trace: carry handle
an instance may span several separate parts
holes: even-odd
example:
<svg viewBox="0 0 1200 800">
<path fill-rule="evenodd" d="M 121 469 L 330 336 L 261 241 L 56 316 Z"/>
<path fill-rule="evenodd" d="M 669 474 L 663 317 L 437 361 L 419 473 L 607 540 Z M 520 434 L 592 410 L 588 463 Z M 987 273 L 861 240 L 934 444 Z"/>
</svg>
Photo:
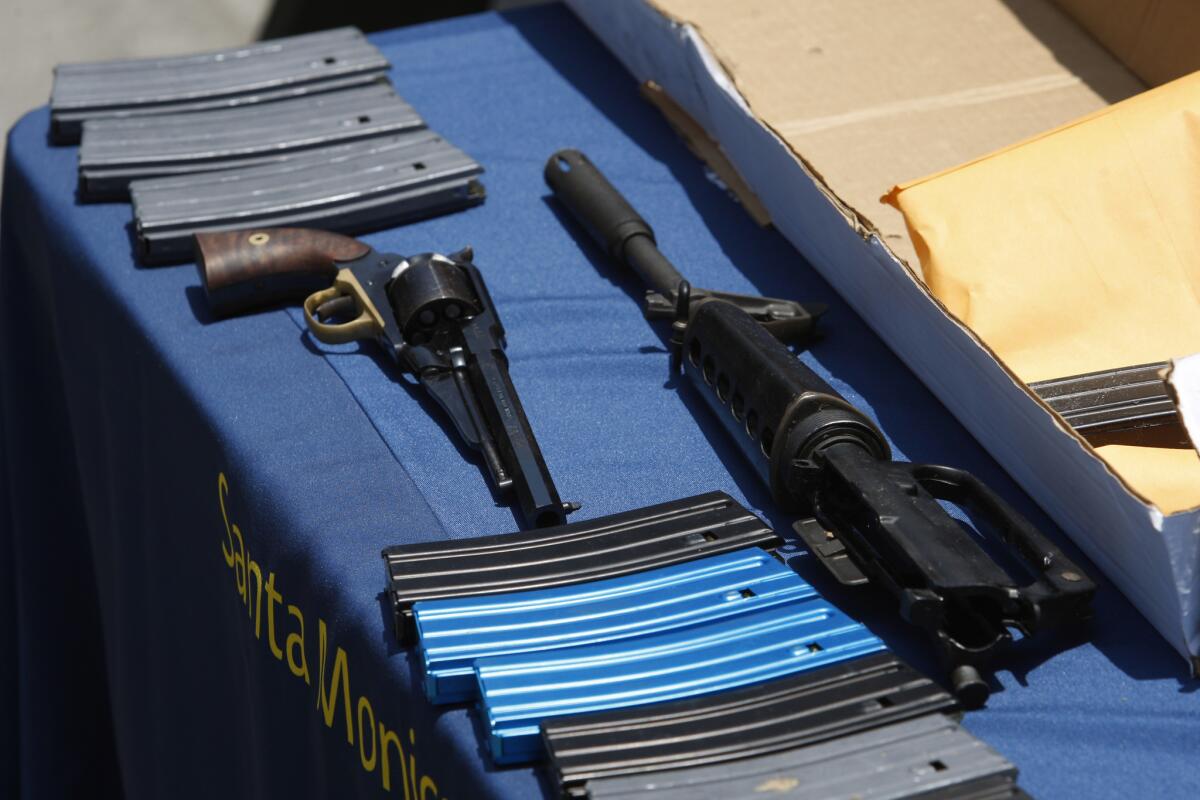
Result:
<svg viewBox="0 0 1200 800">
<path fill-rule="evenodd" d="M 912 476 L 936 499 L 953 503 L 977 514 L 993 526 L 1003 541 L 1039 576 L 1020 590 L 1022 595 L 1037 611 L 1037 616 L 1030 621 L 1032 627 L 1056 624 L 1064 609 L 1057 609 L 1055 604 L 1075 606 L 1078 600 L 1090 599 L 1096 588 L 1090 578 L 1030 522 L 977 477 L 963 470 L 941 465 L 915 464 L 910 466 Z"/>
</svg>

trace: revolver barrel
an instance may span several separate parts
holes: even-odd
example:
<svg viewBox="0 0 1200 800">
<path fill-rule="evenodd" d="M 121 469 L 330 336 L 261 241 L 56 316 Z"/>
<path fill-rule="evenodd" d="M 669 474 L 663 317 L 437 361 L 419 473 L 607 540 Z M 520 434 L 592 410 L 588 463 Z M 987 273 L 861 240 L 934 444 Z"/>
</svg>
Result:
<svg viewBox="0 0 1200 800">
<path fill-rule="evenodd" d="M 523 519 L 532 527 L 547 527 L 566 523 L 566 514 L 575 507 L 561 500 L 510 376 L 499 336 L 474 324 L 463 328 L 466 345 L 460 356 L 455 356 L 455 372 L 461 390 L 466 390 L 471 396 L 476 419 L 481 423 L 481 451 L 498 489 L 511 492 L 519 505 Z"/>
<path fill-rule="evenodd" d="M 519 506 L 521 517 L 530 528 L 561 525 L 574 506 L 561 501 L 511 378 L 504 350 L 504 330 L 481 274 L 472 262 L 473 254 L 467 249 L 451 255 L 423 254 L 392 261 L 365 258 L 348 268 L 359 274 L 359 285 L 372 287 L 365 290 L 374 306 L 383 305 L 393 318 L 377 333 L 381 343 L 405 370 L 415 375 L 449 415 L 460 435 L 482 458 L 497 492 L 511 496 Z"/>
</svg>

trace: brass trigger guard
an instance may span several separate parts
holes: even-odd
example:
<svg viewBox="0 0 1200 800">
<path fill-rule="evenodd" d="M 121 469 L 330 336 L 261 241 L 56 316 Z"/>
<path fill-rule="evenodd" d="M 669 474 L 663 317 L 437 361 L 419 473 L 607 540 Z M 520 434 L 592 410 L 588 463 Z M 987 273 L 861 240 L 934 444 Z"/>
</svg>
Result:
<svg viewBox="0 0 1200 800">
<path fill-rule="evenodd" d="M 309 295 L 302 306 L 307 325 L 317 339 L 325 344 L 340 344 L 362 339 L 373 338 L 384 331 L 384 322 L 353 273 L 348 269 L 343 268 L 338 273 L 332 286 Z M 324 323 L 317 318 L 316 311 L 321 305 L 342 296 L 352 297 L 358 314 L 355 319 L 342 323 Z"/>
</svg>

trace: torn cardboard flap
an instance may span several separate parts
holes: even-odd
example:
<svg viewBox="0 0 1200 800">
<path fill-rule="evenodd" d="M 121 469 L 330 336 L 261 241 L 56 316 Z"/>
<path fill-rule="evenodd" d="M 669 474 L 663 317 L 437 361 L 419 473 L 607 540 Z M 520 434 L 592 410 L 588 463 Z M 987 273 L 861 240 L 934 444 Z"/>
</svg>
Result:
<svg viewBox="0 0 1200 800">
<path fill-rule="evenodd" d="M 1144 85 L 1060 10 L 1044 0 L 922 0 L 905 4 L 901 15 L 889 0 L 801 0 L 784 4 L 768 0 L 652 0 L 661 13 L 697 28 L 757 117 L 788 143 L 840 200 L 875 227 L 892 250 L 916 269 L 917 262 L 900 213 L 877 202 L 882 190 L 915 176 L 929 174 L 1000 148 L 1144 90 Z"/>
<path fill-rule="evenodd" d="M 641 90 L 643 97 L 660 111 L 694 155 L 704 161 L 729 191 L 733 193 L 757 225 L 764 227 L 770 225 L 770 215 L 751 188 L 731 163 L 718 142 L 712 139 L 698 123 L 655 82 L 647 81 L 642 84 Z"/>
</svg>

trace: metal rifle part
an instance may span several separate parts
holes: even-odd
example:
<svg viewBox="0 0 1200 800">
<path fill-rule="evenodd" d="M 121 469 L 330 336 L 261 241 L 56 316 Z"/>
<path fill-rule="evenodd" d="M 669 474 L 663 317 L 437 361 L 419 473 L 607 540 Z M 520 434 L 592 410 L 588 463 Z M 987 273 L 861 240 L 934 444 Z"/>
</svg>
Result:
<svg viewBox="0 0 1200 800">
<path fill-rule="evenodd" d="M 477 178 L 484 170 L 477 162 L 430 130 L 425 129 L 300 152 L 272 164 L 132 182 L 131 187 L 139 260 L 150 265 L 191 259 L 194 233 L 255 227 L 303 226 L 352 233 L 393 226 L 422 217 L 445 213 L 481 203 L 487 194 Z"/>
<path fill-rule="evenodd" d="M 888 445 L 878 428 L 792 353 L 778 338 L 735 303 L 691 301 L 688 282 L 679 280 L 672 336 L 673 356 L 762 477 L 781 509 L 802 515 L 796 529 L 810 549 L 838 580 L 849 585 L 873 581 L 896 596 L 902 617 L 930 634 L 950 671 L 952 685 L 965 706 L 981 706 L 990 690 L 980 673 L 999 646 L 1011 641 L 1010 627 L 1031 635 L 1042 628 L 1087 617 L 1095 586 L 1079 568 L 1017 512 L 973 476 L 949 467 L 892 462 Z M 584 226 L 620 263 L 631 267 L 659 290 L 668 273 L 646 224 L 582 153 L 562 151 L 550 157 L 544 174 L 549 185 Z M 974 538 L 938 504 L 939 499 L 968 507 L 990 522 L 1029 573 L 1020 582 L 995 563 Z"/>
<path fill-rule="evenodd" d="M 632 269 L 647 286 L 645 312 L 646 318 L 678 321 L 676 332 L 686 320 L 677 320 L 679 306 L 677 292 L 684 281 L 681 275 L 656 247 L 653 232 L 637 213 L 579 151 L 563 150 L 552 156 L 545 173 L 558 199 L 610 256 Z M 741 308 L 783 342 L 802 344 L 810 338 L 826 306 L 819 304 L 804 305 L 790 300 L 721 292 L 689 286 L 687 307 L 691 314 L 708 300 L 721 300 Z M 586 177 L 580 180 L 570 177 L 577 170 Z M 598 181 L 607 191 L 595 190 Z"/>
<path fill-rule="evenodd" d="M 84 121 L 208 110 L 254 104 L 365 84 L 385 74 L 390 65 L 385 57 L 357 28 L 347 27 L 278 39 L 240 47 L 176 57 L 62 64 L 55 67 L 51 100 L 51 139 L 58 144 L 78 143 Z"/>
<path fill-rule="evenodd" d="M 369 85 L 280 101 L 264 106 L 250 106 L 204 112 L 86 122 L 79 154 L 79 191 L 82 199 L 124 199 L 133 180 L 277 163 L 295 153 L 341 143 L 390 135 L 426 126 L 420 116 L 383 81 Z"/>
<path fill-rule="evenodd" d="M 758 800 L 778 794 L 791 800 L 841 800 L 921 798 L 925 800 L 1020 800 L 1029 798 L 1016 784 L 1017 770 L 1014 765 L 944 715 L 931 715 L 865 731 L 837 740 L 735 762 L 674 771 L 602 779 L 590 782 L 585 797 L 595 800 L 626 800 L 651 795 L 658 800 Z"/>
<path fill-rule="evenodd" d="M 253 283 L 256 269 L 260 274 L 279 267 L 285 272 L 291 258 L 303 266 L 336 270 L 331 286 L 306 297 L 303 308 L 311 333 L 322 342 L 333 344 L 373 338 L 405 373 L 412 374 L 446 412 L 463 440 L 481 455 L 495 489 L 517 503 L 524 524 L 541 528 L 561 524 L 576 505 L 562 503 L 509 375 L 502 324 L 469 248 L 447 256 L 430 252 L 409 257 L 378 253 L 361 242 L 335 234 L 287 228 L 197 235 L 200 271 L 211 300 L 214 277 L 223 271 L 236 273 L 243 283 Z M 312 265 L 313 241 L 325 243 L 346 257 Z M 239 286 L 238 280 L 223 288 L 223 292 Z"/>
<path fill-rule="evenodd" d="M 1155 446 L 1191 447 L 1191 443 L 1163 375 L 1170 367 L 1169 362 L 1157 362 L 1029 383 L 1029 387 L 1073 428 L 1094 445 L 1125 442 L 1147 444 L 1147 439 L 1152 439 Z"/>
<path fill-rule="evenodd" d="M 418 602 L 413 608 L 428 696 L 436 705 L 474 700 L 476 687 L 473 666 L 475 659 L 612 642 L 669 630 L 692 629 L 699 635 L 707 623 L 813 597 L 816 593 L 798 574 L 763 549 L 749 548 L 643 572 L 579 584 L 497 595 Z"/>
<path fill-rule="evenodd" d="M 698 768 L 793 750 L 921 716 L 955 711 L 958 705 L 948 693 L 890 653 L 882 652 L 745 688 L 656 705 L 547 720 L 542 725 L 542 736 L 549 759 L 549 769 L 564 796 L 586 797 L 594 782 L 617 777 Z"/>
<path fill-rule="evenodd" d="M 531 761 L 541 756 L 539 725 L 549 718 L 646 705 L 735 689 L 874 653 L 884 649 L 882 641 L 815 593 L 808 598 L 711 621 L 702 627 L 675 629 L 612 642 L 477 659 L 474 668 L 479 685 L 480 707 L 493 758 L 499 765 Z"/>
<path fill-rule="evenodd" d="M 764 522 L 723 492 L 710 493 L 542 530 L 475 538 L 468 541 L 445 541 L 388 547 L 382 553 L 387 569 L 388 595 L 393 608 L 397 640 L 406 645 L 415 642 L 414 603 L 445 598 L 464 598 L 571 585 L 631 574 L 749 548 L 775 548 L 781 541 Z"/>
</svg>

